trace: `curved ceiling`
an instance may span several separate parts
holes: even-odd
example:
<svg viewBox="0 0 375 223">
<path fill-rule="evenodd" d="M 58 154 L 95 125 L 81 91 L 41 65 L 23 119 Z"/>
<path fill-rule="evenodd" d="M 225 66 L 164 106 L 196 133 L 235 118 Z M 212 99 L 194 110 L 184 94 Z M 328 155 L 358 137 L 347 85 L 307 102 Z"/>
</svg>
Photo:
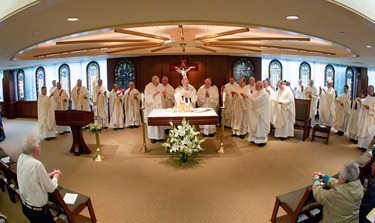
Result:
<svg viewBox="0 0 375 223">
<path fill-rule="evenodd" d="M 122 56 L 158 55 L 165 54 L 214 54 L 241 55 L 300 59 L 302 55 L 310 61 L 317 61 L 367 67 L 371 67 L 375 58 L 374 49 L 365 46 L 375 46 L 375 28 L 371 20 L 330 1 L 318 0 L 310 1 L 293 0 L 273 1 L 207 0 L 203 1 L 193 0 L 184 3 L 168 0 L 157 2 L 150 0 L 127 1 L 115 0 L 111 1 L 67 0 L 45 0 L 37 3 L 0 22 L 0 69 L 13 69 L 18 67 L 43 65 L 63 60 L 64 62 L 85 58 L 89 59 Z M 287 15 L 299 15 L 299 20 L 286 20 Z M 80 21 L 68 22 L 67 17 L 77 17 Z M 212 34 L 229 33 L 229 34 L 206 38 Z M 79 41 L 87 41 L 67 44 L 66 41 Z M 123 42 L 102 41 L 104 40 L 123 40 Z M 154 36 L 166 37 L 159 40 Z M 300 38 L 298 41 L 290 38 Z M 88 40 L 97 40 L 89 43 Z"/>
</svg>

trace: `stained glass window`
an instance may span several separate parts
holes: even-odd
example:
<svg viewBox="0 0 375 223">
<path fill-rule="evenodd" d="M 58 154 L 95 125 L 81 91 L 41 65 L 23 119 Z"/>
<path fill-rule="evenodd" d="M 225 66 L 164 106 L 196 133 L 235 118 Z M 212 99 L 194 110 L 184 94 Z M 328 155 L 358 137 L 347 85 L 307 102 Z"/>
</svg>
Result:
<svg viewBox="0 0 375 223">
<path fill-rule="evenodd" d="M 36 89 L 37 99 L 39 96 L 42 92 L 41 93 L 41 88 L 46 85 L 45 82 L 45 69 L 42 67 L 38 67 L 40 68 L 37 68 L 35 73 L 36 85 Z"/>
<path fill-rule="evenodd" d="M 115 84 L 117 84 L 120 90 L 121 89 L 125 89 L 125 91 L 128 87 L 129 82 L 134 82 L 135 80 L 135 67 L 133 62 L 127 59 L 124 59 L 117 63 L 116 67 L 115 68 Z"/>
<path fill-rule="evenodd" d="M 87 87 L 90 93 L 90 95 L 93 95 L 93 91 L 92 87 L 93 85 L 93 81 L 96 80 L 100 79 L 100 69 L 99 64 L 95 61 L 93 61 L 89 63 L 86 68 L 87 80 Z"/>
<path fill-rule="evenodd" d="M 349 87 L 348 93 L 351 94 L 352 90 L 353 90 L 354 76 L 354 72 L 352 68 L 350 67 L 349 66 L 346 70 L 345 75 L 346 83 Z"/>
<path fill-rule="evenodd" d="M 282 80 L 282 64 L 277 60 L 272 60 L 269 65 L 269 75 L 270 85 L 274 87 L 276 90 L 276 86 L 278 82 L 278 81 Z"/>
<path fill-rule="evenodd" d="M 66 64 L 64 64 L 59 67 L 59 81 L 61 84 L 61 88 L 64 89 L 70 93 L 70 69 L 68 65 Z"/>
<path fill-rule="evenodd" d="M 325 86 L 327 82 L 332 82 L 334 86 L 334 81 L 335 71 L 333 66 L 331 65 L 327 65 L 325 68 Z"/>
<path fill-rule="evenodd" d="M 25 98 L 25 75 L 24 70 L 19 70 L 17 73 L 17 78 L 18 94 L 18 100 L 25 100 L 26 96 Z"/>
<path fill-rule="evenodd" d="M 251 61 L 247 58 L 239 58 L 234 62 L 233 69 L 233 77 L 234 77 L 236 82 L 239 83 L 239 79 L 243 76 L 246 80 L 247 85 L 249 83 L 249 79 L 250 77 L 254 77 L 254 66 Z"/>
<path fill-rule="evenodd" d="M 303 86 L 307 86 L 309 85 L 309 81 L 311 78 L 311 67 L 307 62 L 303 62 L 300 64 L 299 75 L 299 79 L 302 80 L 302 84 Z"/>
</svg>

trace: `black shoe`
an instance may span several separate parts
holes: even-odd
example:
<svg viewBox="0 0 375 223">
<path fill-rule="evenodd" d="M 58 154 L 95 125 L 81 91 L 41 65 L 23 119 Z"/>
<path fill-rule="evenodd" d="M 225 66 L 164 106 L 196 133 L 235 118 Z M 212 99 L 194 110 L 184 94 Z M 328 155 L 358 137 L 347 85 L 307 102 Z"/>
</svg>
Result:
<svg viewBox="0 0 375 223">
<path fill-rule="evenodd" d="M 350 142 L 354 142 L 354 139 L 350 138 L 349 139 Z"/>
<path fill-rule="evenodd" d="M 335 134 L 339 135 L 340 133 L 340 131 L 338 131 L 333 134 Z"/>
<path fill-rule="evenodd" d="M 353 138 L 353 143 L 356 144 L 358 144 L 358 140 L 354 140 Z"/>
<path fill-rule="evenodd" d="M 133 126 L 133 128 L 139 128 L 139 126 Z"/>
<path fill-rule="evenodd" d="M 61 132 L 63 133 L 59 133 L 60 135 L 64 135 L 65 132 Z"/>
<path fill-rule="evenodd" d="M 118 129 L 119 128 L 114 128 L 114 131 L 117 131 Z"/>
<path fill-rule="evenodd" d="M 340 131 L 338 135 L 341 136 L 345 135 L 344 134 L 344 132 Z"/>
<path fill-rule="evenodd" d="M 209 134 L 209 137 L 214 137 L 214 134 Z"/>
<path fill-rule="evenodd" d="M 156 140 L 155 139 L 151 139 L 151 143 L 154 144 L 156 143 Z"/>
<path fill-rule="evenodd" d="M 50 141 L 52 139 L 50 138 L 45 138 L 46 141 Z"/>
<path fill-rule="evenodd" d="M 257 145 L 259 146 L 257 147 L 264 147 L 266 143 L 261 143 Z"/>
<path fill-rule="evenodd" d="M 134 126 L 130 125 L 130 129 L 134 128 L 132 127 Z"/>
<path fill-rule="evenodd" d="M 254 141 L 250 141 L 251 145 L 252 144 L 256 143 Z"/>
<path fill-rule="evenodd" d="M 235 135 L 234 133 L 230 136 L 235 137 L 236 137 L 236 133 Z"/>
<path fill-rule="evenodd" d="M 245 137 L 245 135 L 240 135 L 239 138 L 244 139 Z"/>
<path fill-rule="evenodd" d="M 284 137 L 281 137 L 279 139 L 282 141 L 284 141 L 288 138 Z"/>
<path fill-rule="evenodd" d="M 104 125 L 104 129 L 107 129 L 109 127 L 105 126 Z"/>
</svg>

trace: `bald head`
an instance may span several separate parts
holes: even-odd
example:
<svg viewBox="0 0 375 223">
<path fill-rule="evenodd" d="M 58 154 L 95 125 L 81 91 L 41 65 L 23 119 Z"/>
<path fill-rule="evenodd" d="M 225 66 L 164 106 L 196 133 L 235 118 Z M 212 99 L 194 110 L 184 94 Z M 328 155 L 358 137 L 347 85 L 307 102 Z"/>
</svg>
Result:
<svg viewBox="0 0 375 223">
<path fill-rule="evenodd" d="M 261 81 L 257 81 L 255 84 L 255 87 L 257 91 L 259 91 L 263 89 L 263 83 Z"/>
</svg>

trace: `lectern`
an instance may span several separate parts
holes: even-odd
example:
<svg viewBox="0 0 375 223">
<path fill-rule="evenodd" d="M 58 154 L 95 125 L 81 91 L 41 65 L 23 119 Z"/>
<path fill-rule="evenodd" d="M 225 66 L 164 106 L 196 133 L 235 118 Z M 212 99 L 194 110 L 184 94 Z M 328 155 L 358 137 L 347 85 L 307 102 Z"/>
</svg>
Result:
<svg viewBox="0 0 375 223">
<path fill-rule="evenodd" d="M 87 146 L 84 140 L 82 133 L 82 127 L 87 125 L 93 122 L 94 120 L 94 116 L 93 112 L 74 110 L 68 110 L 66 111 L 55 111 L 56 126 L 57 125 L 70 126 L 73 134 L 73 143 L 70 152 L 75 154 L 77 156 L 83 153 L 84 154 L 89 154 L 92 152 L 91 151 Z"/>
</svg>

